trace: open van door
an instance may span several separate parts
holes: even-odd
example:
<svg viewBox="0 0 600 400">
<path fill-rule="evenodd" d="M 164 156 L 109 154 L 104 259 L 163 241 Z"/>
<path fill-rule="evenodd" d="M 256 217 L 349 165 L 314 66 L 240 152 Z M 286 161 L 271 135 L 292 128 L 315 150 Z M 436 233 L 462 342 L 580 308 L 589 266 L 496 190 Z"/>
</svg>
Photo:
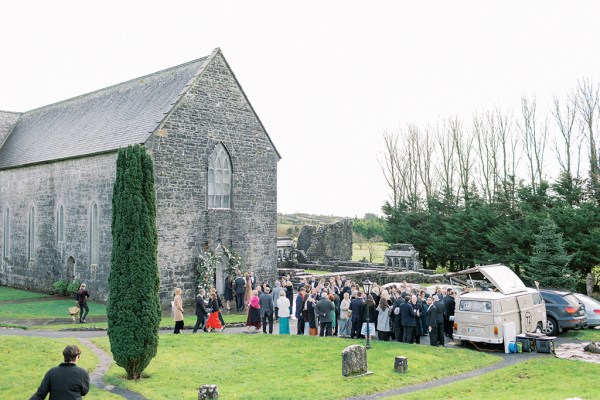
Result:
<svg viewBox="0 0 600 400">
<path fill-rule="evenodd" d="M 527 291 L 526 287 L 519 277 L 509 268 L 500 264 L 496 264 L 494 265 L 480 266 L 476 268 L 493 284 L 494 284 L 499 291 L 504 294 L 510 294 Z"/>
</svg>

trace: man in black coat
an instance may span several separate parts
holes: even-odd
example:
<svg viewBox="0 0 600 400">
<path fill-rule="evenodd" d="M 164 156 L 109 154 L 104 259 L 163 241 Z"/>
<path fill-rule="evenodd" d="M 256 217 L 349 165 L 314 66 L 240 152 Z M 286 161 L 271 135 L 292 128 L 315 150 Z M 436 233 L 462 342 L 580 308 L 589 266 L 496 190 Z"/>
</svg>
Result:
<svg viewBox="0 0 600 400">
<path fill-rule="evenodd" d="M 414 335 L 414 331 L 416 326 L 416 314 L 410 300 L 410 296 L 406 296 L 405 301 L 400 307 L 400 313 L 401 321 L 403 332 L 402 341 L 405 343 L 412 343 Z"/>
<path fill-rule="evenodd" d="M 244 308 L 244 300 L 245 288 L 246 284 L 244 279 L 241 274 L 242 273 L 238 273 L 238 275 L 234 282 L 234 290 L 236 297 L 236 307 L 238 312 L 243 310 Z"/>
<path fill-rule="evenodd" d="M 403 337 L 403 333 L 401 321 L 400 309 L 401 305 L 405 302 L 404 298 L 399 297 L 393 302 L 392 307 L 393 328 L 392 330 L 397 341 L 402 343 Z"/>
<path fill-rule="evenodd" d="M 320 329 L 319 336 L 332 336 L 332 315 L 335 309 L 334 303 L 328 299 L 326 295 L 321 297 L 321 298 L 316 305 L 315 308 L 320 321 Z"/>
<path fill-rule="evenodd" d="M 430 345 L 435 346 L 439 345 L 444 346 L 444 334 L 443 327 L 444 319 L 443 314 L 444 312 L 442 303 L 438 296 L 432 296 L 427 299 L 427 322 L 429 333 Z"/>
<path fill-rule="evenodd" d="M 452 289 L 448 289 L 447 294 L 444 298 L 444 329 L 445 333 L 448 337 L 452 338 L 453 330 L 453 322 L 450 317 L 455 315 L 455 307 L 454 292 Z"/>
<path fill-rule="evenodd" d="M 198 294 L 195 300 L 195 315 L 197 316 L 197 320 L 192 333 L 196 333 L 199 328 L 202 328 L 206 332 L 207 330 L 205 326 L 206 318 L 207 320 L 208 313 L 206 309 L 205 298 L 204 300 L 205 294 L 205 289 L 200 289 Z"/>
<path fill-rule="evenodd" d="M 351 312 L 351 316 L 352 332 L 351 331 L 352 338 L 361 338 L 361 332 L 362 322 L 360 312 L 363 302 L 362 294 L 358 292 L 354 294 L 354 298 L 351 302 L 349 308 Z"/>
<path fill-rule="evenodd" d="M 80 399 L 88 393 L 90 380 L 88 372 L 84 369 L 76 365 L 79 359 L 81 353 L 78 347 L 73 345 L 69 345 L 63 350 L 64 362 L 48 371 L 45 375 L 40 386 L 30 400 L 44 400 L 49 393 L 51 399 L 62 400 L 75 400 Z"/>
</svg>

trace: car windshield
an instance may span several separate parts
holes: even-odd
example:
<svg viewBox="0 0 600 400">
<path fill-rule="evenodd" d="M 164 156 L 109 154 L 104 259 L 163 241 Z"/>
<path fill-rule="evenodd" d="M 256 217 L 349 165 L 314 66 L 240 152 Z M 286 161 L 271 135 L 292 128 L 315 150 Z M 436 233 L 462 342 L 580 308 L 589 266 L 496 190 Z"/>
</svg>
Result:
<svg viewBox="0 0 600 400">
<path fill-rule="evenodd" d="M 464 300 L 460 300 L 459 310 L 462 311 L 473 312 L 492 313 L 492 305 L 490 301 L 484 301 Z"/>
</svg>

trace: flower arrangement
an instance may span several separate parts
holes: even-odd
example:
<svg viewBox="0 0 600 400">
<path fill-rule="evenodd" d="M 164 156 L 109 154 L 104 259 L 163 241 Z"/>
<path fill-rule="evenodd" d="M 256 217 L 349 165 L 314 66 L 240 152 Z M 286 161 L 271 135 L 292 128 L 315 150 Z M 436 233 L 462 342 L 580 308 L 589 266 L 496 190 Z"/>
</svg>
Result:
<svg viewBox="0 0 600 400">
<path fill-rule="evenodd" d="M 196 273 L 196 278 L 198 286 L 207 290 L 215 285 L 215 274 L 217 265 L 221 260 L 221 255 L 212 250 L 204 251 L 197 256 L 195 265 Z M 225 273 L 235 275 L 237 270 L 239 270 L 243 273 L 243 267 L 241 257 L 237 252 L 221 245 L 223 252 L 228 261 Z"/>
</svg>

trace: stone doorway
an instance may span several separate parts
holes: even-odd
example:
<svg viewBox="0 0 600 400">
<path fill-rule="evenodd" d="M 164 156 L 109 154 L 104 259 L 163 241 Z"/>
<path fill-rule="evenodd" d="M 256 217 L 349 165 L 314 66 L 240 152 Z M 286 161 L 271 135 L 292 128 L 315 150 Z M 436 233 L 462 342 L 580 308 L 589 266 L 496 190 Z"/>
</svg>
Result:
<svg viewBox="0 0 600 400">
<path fill-rule="evenodd" d="M 71 256 L 70 256 L 67 261 L 67 274 L 66 279 L 67 283 L 72 283 L 75 277 L 74 275 L 75 259 Z"/>
</svg>

